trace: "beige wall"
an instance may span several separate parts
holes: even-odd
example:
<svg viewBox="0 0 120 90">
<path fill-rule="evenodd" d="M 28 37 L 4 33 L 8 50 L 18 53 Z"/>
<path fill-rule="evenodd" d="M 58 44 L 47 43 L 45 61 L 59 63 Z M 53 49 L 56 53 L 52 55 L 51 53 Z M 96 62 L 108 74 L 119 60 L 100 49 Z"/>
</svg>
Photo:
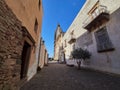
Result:
<svg viewBox="0 0 120 90">
<path fill-rule="evenodd" d="M 41 49 L 40 56 L 40 63 L 39 64 L 40 68 L 43 68 L 44 64 L 44 59 L 43 61 L 44 53 L 44 43 L 42 41 L 41 45 Z"/>
<path fill-rule="evenodd" d="M 41 2 L 40 11 L 38 5 L 39 0 L 5 0 L 8 5 L 12 10 L 17 17 L 22 23 L 23 27 L 24 25 L 37 43 L 37 41 L 41 30 L 41 28 L 42 20 L 41 22 L 43 13 L 42 8 L 42 4 Z M 38 21 L 38 27 L 39 25 L 38 29 L 37 34 L 34 32 L 34 27 L 35 21 L 36 17 Z"/>
<path fill-rule="evenodd" d="M 48 65 L 48 54 L 46 49 L 45 58 L 45 65 Z"/>
<path fill-rule="evenodd" d="M 47 65 L 47 59 L 48 61 L 47 57 L 47 53 L 48 53 L 46 49 L 45 45 L 43 41 L 41 41 L 41 47 L 40 54 L 39 67 L 42 68 L 43 68 L 46 63 Z"/>
</svg>

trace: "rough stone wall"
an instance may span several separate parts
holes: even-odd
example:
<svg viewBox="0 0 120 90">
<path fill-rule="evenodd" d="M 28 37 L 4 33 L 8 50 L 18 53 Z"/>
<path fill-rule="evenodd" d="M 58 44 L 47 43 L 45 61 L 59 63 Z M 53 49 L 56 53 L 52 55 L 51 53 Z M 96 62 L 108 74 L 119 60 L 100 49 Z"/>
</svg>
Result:
<svg viewBox="0 0 120 90">
<path fill-rule="evenodd" d="M 21 54 L 23 45 L 21 27 L 21 23 L 12 12 L 6 4 L 4 0 L 0 0 L 0 90 L 17 90 L 17 88 L 16 88 L 18 83 L 20 79 L 21 60 Z"/>
<path fill-rule="evenodd" d="M 47 50 L 45 50 L 45 56 L 44 54 L 45 58 L 45 62 L 44 60 L 46 67 L 48 64 L 47 54 Z"/>
<path fill-rule="evenodd" d="M 34 76 L 37 69 L 34 68 L 37 68 L 37 64 L 36 64 L 38 61 L 37 56 L 38 58 L 37 54 L 38 56 L 37 52 L 38 54 L 37 49 L 39 44 L 38 40 L 39 42 L 39 37 L 41 36 L 41 32 L 42 20 L 43 11 L 42 10 L 42 0 L 5 0 L 6 4 L 11 8 L 13 12 L 16 16 L 22 23 L 22 26 L 24 26 L 29 34 L 29 37 L 30 35 L 32 40 L 33 38 L 33 42 L 32 43 L 36 42 L 35 43 L 35 46 L 33 48 L 35 49 L 31 49 L 31 52 L 29 62 L 27 74 L 27 78 L 30 79 L 30 77 L 33 77 L 33 74 Z M 35 23 L 36 21 L 38 25 L 38 29 L 37 30 L 33 29 L 35 28 Z M 39 6 L 39 1 L 41 2 Z M 35 50 L 36 48 L 36 52 Z"/>
</svg>

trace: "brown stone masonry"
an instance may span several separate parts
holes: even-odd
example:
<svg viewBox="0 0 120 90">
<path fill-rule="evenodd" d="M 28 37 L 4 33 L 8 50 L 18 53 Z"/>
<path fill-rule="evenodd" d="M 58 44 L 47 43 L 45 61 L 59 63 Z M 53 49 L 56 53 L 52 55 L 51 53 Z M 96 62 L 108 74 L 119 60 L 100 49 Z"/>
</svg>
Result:
<svg viewBox="0 0 120 90">
<path fill-rule="evenodd" d="M 20 80 L 21 63 L 21 54 L 23 46 L 23 41 L 24 43 L 23 39 L 22 28 L 21 23 L 16 17 L 11 10 L 6 4 L 4 0 L 0 0 L 0 90 L 17 90 L 17 85 Z"/>
</svg>

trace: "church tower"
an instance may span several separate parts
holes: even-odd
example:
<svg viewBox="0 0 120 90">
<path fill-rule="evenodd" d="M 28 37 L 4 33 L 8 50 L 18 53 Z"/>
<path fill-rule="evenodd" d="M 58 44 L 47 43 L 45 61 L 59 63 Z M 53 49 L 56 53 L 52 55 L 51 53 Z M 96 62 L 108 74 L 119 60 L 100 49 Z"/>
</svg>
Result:
<svg viewBox="0 0 120 90">
<path fill-rule="evenodd" d="M 54 39 L 54 60 L 59 60 L 60 58 L 60 50 L 62 46 L 61 43 L 61 41 L 64 35 L 64 33 L 61 28 L 60 25 L 61 24 L 58 24 L 55 32 Z"/>
</svg>

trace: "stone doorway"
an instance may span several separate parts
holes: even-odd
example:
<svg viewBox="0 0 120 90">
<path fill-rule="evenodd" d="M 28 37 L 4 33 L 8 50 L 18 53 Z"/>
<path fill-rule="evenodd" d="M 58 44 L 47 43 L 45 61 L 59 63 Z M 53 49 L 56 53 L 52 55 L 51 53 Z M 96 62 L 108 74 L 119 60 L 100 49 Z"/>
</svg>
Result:
<svg viewBox="0 0 120 90">
<path fill-rule="evenodd" d="M 21 60 L 22 58 L 21 68 L 21 72 L 20 77 L 21 79 L 26 78 L 28 69 L 29 62 L 31 50 L 31 46 L 32 45 L 28 44 L 25 40 L 22 53 L 22 56 Z"/>
<path fill-rule="evenodd" d="M 64 63 L 66 63 L 66 60 L 65 53 L 63 53 L 64 57 Z"/>
</svg>

